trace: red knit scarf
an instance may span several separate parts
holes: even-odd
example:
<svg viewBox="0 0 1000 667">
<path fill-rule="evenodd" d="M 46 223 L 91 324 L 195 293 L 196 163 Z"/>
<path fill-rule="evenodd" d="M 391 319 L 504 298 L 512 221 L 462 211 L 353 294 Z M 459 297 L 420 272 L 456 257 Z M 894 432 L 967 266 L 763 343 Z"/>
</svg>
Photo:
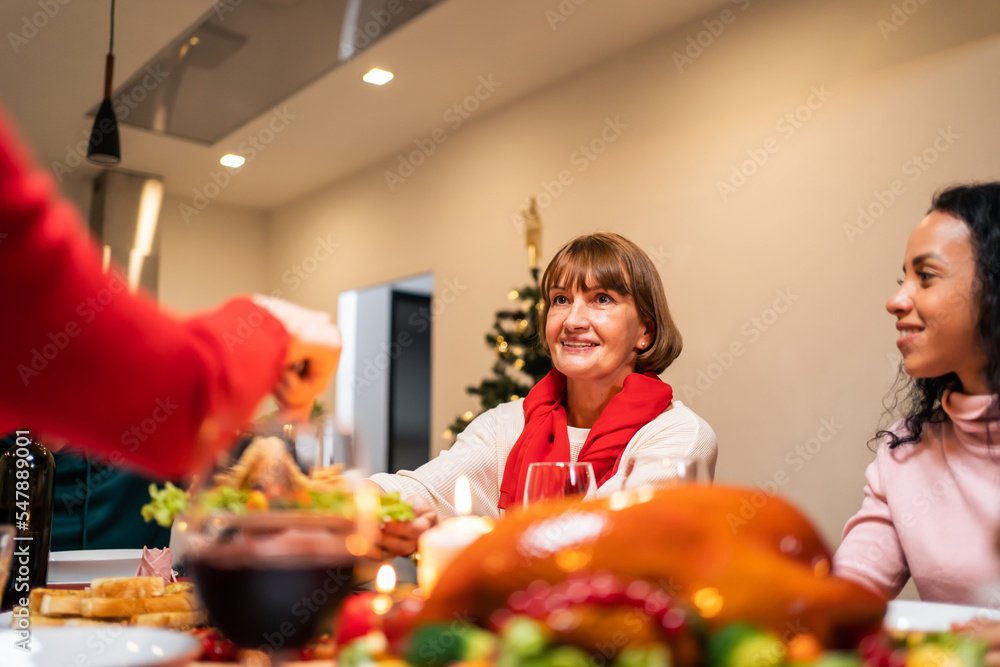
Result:
<svg viewBox="0 0 1000 667">
<path fill-rule="evenodd" d="M 534 462 L 554 462 L 571 460 L 565 407 L 566 379 L 562 373 L 552 370 L 530 390 L 524 401 L 525 427 L 507 458 L 500 490 L 499 509 L 507 509 L 523 502 L 528 466 Z M 592 463 L 598 487 L 616 473 L 622 452 L 638 430 L 660 414 L 671 404 L 672 388 L 653 373 L 632 373 L 624 379 L 623 390 L 611 399 L 592 428 L 580 453 L 579 461 Z"/>
</svg>

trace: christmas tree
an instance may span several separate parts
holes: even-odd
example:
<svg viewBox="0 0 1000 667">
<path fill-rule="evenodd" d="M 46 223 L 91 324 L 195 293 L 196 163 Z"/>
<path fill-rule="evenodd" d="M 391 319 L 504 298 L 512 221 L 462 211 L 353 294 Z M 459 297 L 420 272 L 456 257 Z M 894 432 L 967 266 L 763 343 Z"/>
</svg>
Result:
<svg viewBox="0 0 1000 667">
<path fill-rule="evenodd" d="M 492 368 L 492 375 L 486 378 L 477 386 L 466 387 L 467 393 L 480 396 L 481 409 L 478 414 L 468 411 L 455 419 L 442 436 L 450 440 L 462 432 L 471 420 L 480 413 L 493 408 L 502 403 L 523 398 L 536 382 L 546 375 L 551 369 L 550 359 L 543 351 L 540 344 L 537 313 L 541 310 L 540 292 L 537 283 L 511 291 L 507 298 L 514 303 L 510 308 L 498 311 L 491 331 L 485 335 L 486 344 L 496 351 L 497 358 Z"/>
<path fill-rule="evenodd" d="M 492 368 L 492 375 L 486 378 L 477 386 L 467 387 L 467 393 L 480 396 L 480 410 L 477 414 L 470 410 L 456 418 L 443 434 L 444 439 L 451 440 L 461 433 L 475 416 L 506 402 L 523 398 L 533 386 L 551 370 L 551 361 L 541 348 L 538 326 L 538 315 L 543 305 L 538 284 L 537 258 L 540 251 L 541 222 L 534 197 L 527 207 L 521 209 L 521 216 L 526 237 L 529 267 L 533 278 L 533 284 L 508 292 L 508 300 L 513 302 L 510 308 L 498 311 L 492 330 L 485 335 L 486 344 L 495 351 L 497 358 Z"/>
</svg>

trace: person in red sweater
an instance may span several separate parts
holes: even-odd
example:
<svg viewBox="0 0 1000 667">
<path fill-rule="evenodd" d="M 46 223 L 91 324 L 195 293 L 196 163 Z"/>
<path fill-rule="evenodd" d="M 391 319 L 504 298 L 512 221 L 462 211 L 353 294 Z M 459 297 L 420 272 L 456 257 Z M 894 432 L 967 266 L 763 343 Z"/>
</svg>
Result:
<svg viewBox="0 0 1000 667">
<path fill-rule="evenodd" d="M 236 431 L 247 423 L 259 402 L 272 392 L 289 414 L 307 414 L 314 397 L 326 386 L 339 357 L 340 337 L 328 314 L 306 310 L 288 302 L 260 297 L 236 297 L 215 310 L 182 320 L 163 311 L 146 295 L 129 293 L 119 275 L 102 271 L 102 260 L 77 211 L 58 196 L 50 176 L 35 166 L 0 107 L 0 409 L 0 433 L 27 428 L 68 440 L 86 449 L 162 477 L 182 478 L 231 442 Z"/>
</svg>

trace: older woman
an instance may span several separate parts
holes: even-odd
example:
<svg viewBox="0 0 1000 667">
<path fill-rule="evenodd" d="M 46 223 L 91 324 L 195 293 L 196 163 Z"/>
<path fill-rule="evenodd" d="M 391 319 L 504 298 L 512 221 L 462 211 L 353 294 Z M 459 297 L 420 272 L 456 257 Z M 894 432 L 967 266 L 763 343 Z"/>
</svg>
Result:
<svg viewBox="0 0 1000 667">
<path fill-rule="evenodd" d="M 375 475 L 370 479 L 386 491 L 397 491 L 414 502 L 420 512 L 416 522 L 386 526 L 382 547 L 393 553 L 410 553 L 416 548 L 416 539 L 437 517 L 458 514 L 451 503 L 457 477 L 464 475 L 471 481 L 474 513 L 494 517 L 522 502 L 528 465 L 541 461 L 589 461 L 594 468 L 600 496 L 622 488 L 622 477 L 630 461 L 641 456 L 681 456 L 700 460 L 712 476 L 718 451 L 715 434 L 707 423 L 673 397 L 672 388 L 657 377 L 679 355 L 683 343 L 670 315 L 659 274 L 647 255 L 632 242 L 616 234 L 595 234 L 576 238 L 561 249 L 546 268 L 540 285 L 544 305 L 539 317 L 544 327 L 543 345 L 555 369 L 535 385 L 526 398 L 504 404 L 479 416 L 464 430 L 453 447 L 415 471 Z M 649 482 L 657 471 L 639 471 L 634 478 Z"/>
</svg>

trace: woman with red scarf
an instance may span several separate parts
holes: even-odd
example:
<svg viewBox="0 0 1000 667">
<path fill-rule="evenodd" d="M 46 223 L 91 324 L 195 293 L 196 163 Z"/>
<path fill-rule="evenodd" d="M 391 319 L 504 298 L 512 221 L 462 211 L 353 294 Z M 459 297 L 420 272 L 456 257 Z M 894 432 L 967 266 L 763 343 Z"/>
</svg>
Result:
<svg viewBox="0 0 1000 667">
<path fill-rule="evenodd" d="M 627 464 L 638 457 L 680 456 L 700 459 L 712 476 L 718 451 L 715 435 L 707 423 L 673 397 L 672 387 L 657 378 L 681 352 L 682 339 L 670 315 L 660 276 L 648 256 L 632 242 L 616 234 L 595 234 L 576 238 L 559 251 L 545 270 L 541 284 L 543 307 L 539 316 L 545 332 L 542 344 L 555 369 L 535 385 L 526 398 L 498 406 L 472 421 L 451 449 L 414 471 L 375 475 L 370 479 L 386 491 L 398 491 L 414 503 L 419 515 L 413 523 L 388 525 L 383 534 L 383 547 L 390 553 L 407 554 L 415 550 L 417 537 L 440 517 L 458 515 L 451 503 L 458 476 L 469 477 L 475 514 L 494 517 L 522 503 L 528 466 L 535 461 L 589 461 L 594 467 L 599 497 L 620 489 Z M 654 471 L 640 472 L 634 478 L 648 481 Z"/>
</svg>

